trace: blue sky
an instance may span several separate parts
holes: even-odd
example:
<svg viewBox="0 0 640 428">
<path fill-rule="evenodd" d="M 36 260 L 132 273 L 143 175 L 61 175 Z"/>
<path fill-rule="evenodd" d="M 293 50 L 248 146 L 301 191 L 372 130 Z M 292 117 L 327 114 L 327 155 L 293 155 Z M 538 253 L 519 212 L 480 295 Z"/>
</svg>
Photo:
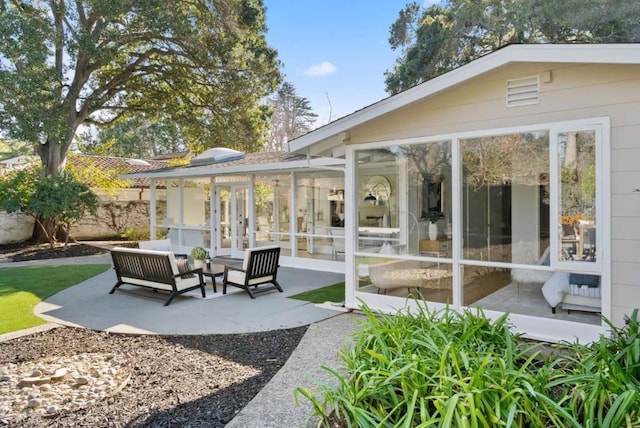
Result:
<svg viewBox="0 0 640 428">
<path fill-rule="evenodd" d="M 319 115 L 316 127 L 328 123 L 330 112 L 333 120 L 387 97 L 384 81 L 384 72 L 392 68 L 399 53 L 391 50 L 388 41 L 390 26 L 397 18 L 399 12 L 410 0 L 265 0 L 268 31 L 266 36 L 269 45 L 277 50 L 279 58 L 284 64 L 283 72 L 286 80 L 295 85 L 297 95 L 308 99 L 314 112 Z"/>
</svg>

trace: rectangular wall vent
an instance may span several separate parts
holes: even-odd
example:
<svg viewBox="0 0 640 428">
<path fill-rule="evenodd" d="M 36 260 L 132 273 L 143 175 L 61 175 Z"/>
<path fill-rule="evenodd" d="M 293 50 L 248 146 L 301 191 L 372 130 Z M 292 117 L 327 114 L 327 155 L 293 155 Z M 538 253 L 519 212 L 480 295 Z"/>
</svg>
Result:
<svg viewBox="0 0 640 428">
<path fill-rule="evenodd" d="M 539 102 L 539 76 L 534 76 L 532 77 L 523 78 L 507 81 L 507 86 L 506 107 L 514 107 L 535 104 Z"/>
</svg>

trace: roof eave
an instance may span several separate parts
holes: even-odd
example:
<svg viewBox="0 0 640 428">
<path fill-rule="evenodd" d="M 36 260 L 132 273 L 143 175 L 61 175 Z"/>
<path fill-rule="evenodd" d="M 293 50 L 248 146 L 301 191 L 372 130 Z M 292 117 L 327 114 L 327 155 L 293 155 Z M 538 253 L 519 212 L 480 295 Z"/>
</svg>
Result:
<svg viewBox="0 0 640 428">
<path fill-rule="evenodd" d="M 371 105 L 339 119 L 289 142 L 290 151 L 299 151 L 319 142 L 336 136 L 364 123 L 380 117 L 393 111 L 432 96 L 472 78 L 499 68 L 511 63 L 522 62 L 585 63 L 640 64 L 640 44 L 561 44 L 539 44 L 537 45 L 511 45 L 486 55 L 456 69 Z"/>
<path fill-rule="evenodd" d="M 267 171 L 283 171 L 301 169 L 308 169 L 328 167 L 339 167 L 345 165 L 345 160 L 336 158 L 314 158 L 314 159 L 272 163 L 271 164 L 241 165 L 211 168 L 200 168 L 192 170 L 179 167 L 170 171 L 156 171 L 158 172 L 124 174 L 119 177 L 127 179 L 143 178 L 158 179 L 198 178 L 221 175 L 244 174 L 248 174 Z"/>
</svg>

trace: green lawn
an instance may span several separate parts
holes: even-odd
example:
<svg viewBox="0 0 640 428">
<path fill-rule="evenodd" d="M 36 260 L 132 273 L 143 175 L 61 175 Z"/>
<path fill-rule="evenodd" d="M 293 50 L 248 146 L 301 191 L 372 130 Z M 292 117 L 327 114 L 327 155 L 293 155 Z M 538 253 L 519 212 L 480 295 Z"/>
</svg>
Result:
<svg viewBox="0 0 640 428">
<path fill-rule="evenodd" d="M 89 264 L 87 265 L 75 265 L 8 267 L 0 269 L 0 334 L 11 332 L 44 324 L 45 322 L 33 314 L 33 309 L 39 302 L 60 291 L 106 271 L 110 266 L 106 264 Z"/>
<path fill-rule="evenodd" d="M 289 297 L 290 298 L 307 301 L 314 303 L 323 303 L 327 301 L 336 302 L 341 302 L 345 300 L 345 282 L 335 284 L 295 295 Z"/>
</svg>

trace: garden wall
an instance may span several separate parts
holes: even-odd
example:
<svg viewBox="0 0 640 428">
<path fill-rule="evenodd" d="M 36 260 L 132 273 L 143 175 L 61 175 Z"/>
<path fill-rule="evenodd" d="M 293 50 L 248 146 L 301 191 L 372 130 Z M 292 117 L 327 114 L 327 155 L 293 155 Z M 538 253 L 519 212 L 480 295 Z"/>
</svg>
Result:
<svg viewBox="0 0 640 428">
<path fill-rule="evenodd" d="M 115 192 L 109 192 L 99 189 L 91 189 L 99 196 L 99 204 L 96 215 L 88 214 L 71 228 L 71 237 L 77 240 L 98 240 L 116 238 L 120 238 L 126 229 L 147 229 L 150 222 L 150 194 L 148 189 L 121 189 Z M 32 237 L 34 225 L 34 219 L 27 215 L 17 213 L 11 214 L 0 212 L 0 245 L 27 241 Z"/>
<path fill-rule="evenodd" d="M 20 213 L 12 213 L 0 212 L 0 244 L 6 244 L 23 242 L 32 237 L 35 220 L 31 216 Z"/>
<path fill-rule="evenodd" d="M 71 229 L 71 237 L 77 240 L 94 240 L 118 238 L 128 229 L 137 229 L 148 228 L 150 216 L 150 203 L 149 198 L 150 194 L 148 189 L 121 189 L 116 192 L 109 192 L 99 189 L 92 189 L 100 199 L 96 215 L 87 215 L 74 225 Z"/>
</svg>

